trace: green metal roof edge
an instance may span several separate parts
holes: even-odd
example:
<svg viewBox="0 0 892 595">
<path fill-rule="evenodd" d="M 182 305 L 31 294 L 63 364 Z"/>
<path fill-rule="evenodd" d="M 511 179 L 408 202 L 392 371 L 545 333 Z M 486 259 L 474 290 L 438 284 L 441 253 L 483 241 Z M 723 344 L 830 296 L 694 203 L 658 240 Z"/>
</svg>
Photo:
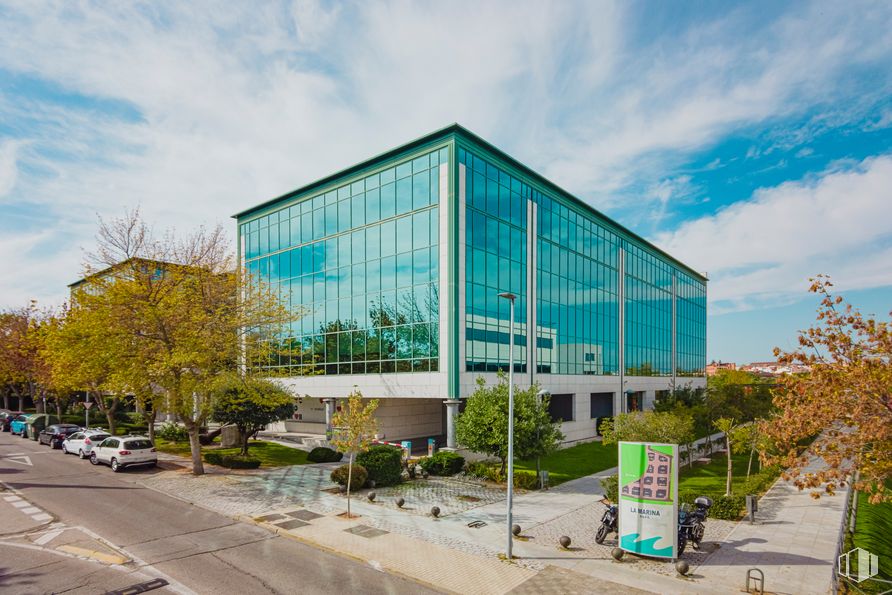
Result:
<svg viewBox="0 0 892 595">
<path fill-rule="evenodd" d="M 232 218 L 238 219 L 262 210 L 279 202 L 290 199 L 328 185 L 342 178 L 351 176 L 363 171 L 375 168 L 381 163 L 392 159 L 425 145 L 433 143 L 441 138 L 445 138 L 459 130 L 464 130 L 457 124 L 453 124 L 391 149 L 339 171 L 300 187 L 285 194 L 269 200 L 250 208 L 232 215 Z"/>
<path fill-rule="evenodd" d="M 453 135 L 463 137 L 534 179 L 539 183 L 557 192 L 562 198 L 591 213 L 613 226 L 622 234 L 663 256 L 703 282 L 708 281 L 707 277 L 608 216 L 601 212 L 536 171 L 474 133 L 457 123 L 452 124 L 370 158 L 287 193 L 235 214 L 232 217 L 237 219 L 265 209 L 277 203 L 325 186 L 341 178 L 353 175 L 364 170 L 372 169 L 380 163 L 397 157 L 419 147 Z"/>
</svg>

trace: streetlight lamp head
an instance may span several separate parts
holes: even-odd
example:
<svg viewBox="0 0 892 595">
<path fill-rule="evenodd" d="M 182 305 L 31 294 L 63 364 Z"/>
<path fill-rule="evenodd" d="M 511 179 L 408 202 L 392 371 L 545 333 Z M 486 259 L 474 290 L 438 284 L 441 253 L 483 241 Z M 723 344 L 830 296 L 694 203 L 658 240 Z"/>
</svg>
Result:
<svg viewBox="0 0 892 595">
<path fill-rule="evenodd" d="M 549 390 L 545 389 L 538 390 L 537 397 L 541 397 L 550 396 L 551 394 Z"/>
<path fill-rule="evenodd" d="M 512 302 L 516 299 L 515 295 L 509 292 L 502 292 L 504 293 L 499 293 L 498 296 L 499 297 L 507 299 Z"/>
</svg>

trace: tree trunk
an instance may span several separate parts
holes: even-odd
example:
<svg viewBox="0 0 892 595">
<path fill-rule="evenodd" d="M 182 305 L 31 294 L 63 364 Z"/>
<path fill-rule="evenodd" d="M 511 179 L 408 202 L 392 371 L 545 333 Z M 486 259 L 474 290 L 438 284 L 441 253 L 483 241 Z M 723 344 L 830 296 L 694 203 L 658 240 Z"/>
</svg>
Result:
<svg viewBox="0 0 892 595">
<path fill-rule="evenodd" d="M 753 460 L 753 456 L 755 451 L 755 440 L 751 446 L 751 449 L 749 458 L 748 463 L 746 478 L 749 479 Z"/>
<path fill-rule="evenodd" d="M 727 468 L 726 491 L 726 496 L 731 496 L 732 490 L 732 469 L 731 446 L 729 433 L 726 433 L 726 442 Z"/>
<path fill-rule="evenodd" d="M 34 383 L 29 381 L 28 385 L 30 398 L 35 408 L 38 413 L 45 413 L 44 408 L 41 403 L 36 397 Z"/>
<path fill-rule="evenodd" d="M 54 400 L 54 401 L 57 414 L 61 422 L 61 418 L 63 414 L 62 411 L 62 407 L 60 402 L 58 398 Z"/>
<path fill-rule="evenodd" d="M 8 392 L 4 392 L 3 398 L 4 402 L 4 409 L 10 410 L 9 403 L 9 396 Z"/>
<path fill-rule="evenodd" d="M 248 456 L 249 440 L 252 434 L 246 430 L 242 432 L 242 449 L 241 454 L 246 457 Z"/>
<path fill-rule="evenodd" d="M 144 413 L 144 415 L 149 415 L 146 417 L 147 423 L 148 436 L 154 445 L 155 440 L 155 422 L 157 414 L 157 411 L 153 408 L 150 413 Z"/>
<path fill-rule="evenodd" d="M 199 427 L 196 422 L 189 418 L 184 418 L 183 422 L 186 427 L 189 437 L 190 446 L 193 469 L 192 471 L 193 475 L 203 475 L 204 472 L 199 434 Z"/>
<path fill-rule="evenodd" d="M 352 467 L 354 454 L 351 451 L 350 456 L 348 470 L 347 497 L 347 517 L 348 519 L 352 518 L 351 509 L 351 493 L 352 471 Z"/>
</svg>

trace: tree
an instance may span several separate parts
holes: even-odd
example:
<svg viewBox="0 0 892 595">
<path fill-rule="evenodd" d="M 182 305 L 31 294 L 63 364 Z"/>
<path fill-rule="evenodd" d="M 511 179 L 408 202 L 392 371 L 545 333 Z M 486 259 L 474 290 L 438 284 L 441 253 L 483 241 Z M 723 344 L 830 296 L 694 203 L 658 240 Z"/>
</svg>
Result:
<svg viewBox="0 0 892 595">
<path fill-rule="evenodd" d="M 299 317 L 283 305 L 277 291 L 271 291 L 257 279 L 251 279 L 236 269 L 229 242 L 221 227 L 208 231 L 203 228 L 184 236 L 168 233 L 160 239 L 156 239 L 137 211 L 108 222 L 100 220 L 96 253 L 89 256 L 85 266 L 85 281 L 73 297 L 78 307 L 97 311 L 105 317 L 108 333 L 118 337 L 125 357 L 115 358 L 113 381 L 145 396 L 162 396 L 165 408 L 183 423 L 189 435 L 194 475 L 204 473 L 199 432 L 212 409 L 209 388 L 217 377 L 252 362 L 265 362 L 285 324 Z"/>
<path fill-rule="evenodd" d="M 810 372 L 783 375 L 774 400 L 779 413 L 764 427 L 780 453 L 762 455 L 766 461 L 779 463 L 787 467 L 786 475 L 801 489 L 817 488 L 826 483 L 824 490 L 831 493 L 857 469 L 859 478 L 854 487 L 869 494 L 872 504 L 892 500 L 892 375 L 892 311 L 888 322 L 864 315 L 840 296 L 833 296 L 830 278 L 821 275 L 811 280 L 810 292 L 821 297 L 815 325 L 799 333 L 798 348 L 789 352 L 774 348 L 779 363 L 806 366 Z M 800 444 L 816 435 L 811 451 L 826 462 L 826 467 L 816 472 L 805 472 L 807 457 L 800 454 Z M 821 492 L 814 491 L 812 496 L 819 497 Z"/>
<path fill-rule="evenodd" d="M 373 399 L 364 404 L 361 392 L 355 389 L 348 397 L 347 405 L 333 415 L 332 422 L 335 432 L 332 443 L 337 450 L 349 455 L 348 466 L 347 497 L 347 517 L 352 518 L 350 504 L 351 486 L 354 456 L 359 453 L 368 450 L 377 431 L 377 422 L 373 415 L 379 404 L 378 399 Z"/>
<path fill-rule="evenodd" d="M 216 381 L 212 390 L 212 418 L 221 423 L 235 425 L 240 432 L 242 456 L 248 456 L 249 437 L 269 424 L 292 416 L 295 409 L 294 398 L 288 391 L 272 381 L 258 378 L 242 377 L 236 374 L 226 374 Z"/>
<path fill-rule="evenodd" d="M 6 385 L 8 393 L 17 397 L 19 410 L 23 410 L 27 396 L 39 411 L 43 411 L 50 386 L 50 375 L 47 363 L 40 355 L 43 329 L 53 318 L 53 312 L 38 310 L 36 302 L 31 302 L 28 306 L 0 313 L 0 382 Z"/>
<path fill-rule="evenodd" d="M 726 496 L 732 495 L 732 479 L 733 475 L 732 456 L 732 448 L 737 448 L 738 438 L 743 438 L 742 429 L 745 424 L 741 424 L 732 418 L 723 417 L 716 420 L 714 425 L 717 430 L 724 433 L 726 444 L 727 469 L 726 474 Z"/>
<path fill-rule="evenodd" d="M 128 368 L 132 354 L 127 349 L 127 336 L 116 327 L 110 312 L 96 295 L 88 295 L 63 310 L 61 315 L 48 326 L 41 355 L 49 363 L 54 384 L 61 390 L 80 390 L 85 392 L 88 400 L 92 400 L 106 418 L 109 430 L 113 435 L 117 428 L 116 413 L 120 404 L 123 388 L 122 375 Z"/>
<path fill-rule="evenodd" d="M 477 388 L 467 399 L 465 410 L 456 417 L 456 437 L 458 442 L 472 451 L 498 457 L 501 462 L 501 474 L 505 473 L 508 454 L 508 411 L 509 405 L 508 382 L 505 373 L 500 371 L 496 385 L 488 386 L 482 377 L 477 378 Z M 527 388 L 514 390 L 514 456 L 520 460 L 545 455 L 557 449 L 564 436 L 560 431 L 560 422 L 552 422 L 548 409 L 548 397 L 542 398 L 541 404 L 537 404 L 538 384 Z"/>
<path fill-rule="evenodd" d="M 635 412 L 621 413 L 612 418 L 606 418 L 601 424 L 600 428 L 603 444 L 610 444 L 622 441 L 651 442 L 683 445 L 687 445 L 688 459 L 690 465 L 692 458 L 690 444 L 694 438 L 694 425 L 693 418 L 688 414 L 676 411 L 659 412 L 653 411 L 637 411 Z"/>
</svg>

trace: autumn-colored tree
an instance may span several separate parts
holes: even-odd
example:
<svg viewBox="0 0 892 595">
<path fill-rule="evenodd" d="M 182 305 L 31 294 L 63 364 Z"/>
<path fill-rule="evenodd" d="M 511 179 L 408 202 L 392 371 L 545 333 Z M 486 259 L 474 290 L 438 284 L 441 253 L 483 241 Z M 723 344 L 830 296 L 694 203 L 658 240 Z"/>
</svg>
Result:
<svg viewBox="0 0 892 595">
<path fill-rule="evenodd" d="M 100 413 L 105 416 L 110 432 L 115 433 L 117 429 L 116 413 L 121 403 L 122 394 L 125 389 L 121 374 L 129 367 L 132 355 L 127 348 L 126 336 L 116 326 L 109 310 L 98 295 L 86 294 L 81 300 L 64 308 L 60 316 L 47 326 L 41 356 L 50 366 L 53 384 L 61 391 L 83 391 L 89 400 L 95 403 Z"/>
<path fill-rule="evenodd" d="M 29 398 L 38 410 L 43 410 L 50 386 L 49 369 L 46 362 L 40 355 L 42 336 L 42 329 L 52 318 L 52 312 L 39 310 L 35 302 L 31 302 L 28 306 L 0 313 L 0 381 L 6 388 L 8 394 L 17 397 L 19 411 L 24 408 L 25 397 Z"/>
<path fill-rule="evenodd" d="M 377 431 L 377 422 L 373 415 L 379 404 L 378 399 L 373 399 L 364 404 L 360 390 L 354 390 L 348 397 L 346 405 L 339 411 L 335 413 L 332 419 L 334 434 L 331 443 L 339 451 L 349 455 L 348 464 L 347 499 L 347 517 L 351 518 L 350 500 L 353 462 L 356 455 L 369 449 Z"/>
<path fill-rule="evenodd" d="M 775 348 L 779 363 L 805 365 L 810 372 L 782 376 L 774 401 L 779 411 L 777 416 L 763 426 L 781 454 L 765 453 L 765 461 L 779 463 L 787 468 L 786 476 L 792 478 L 800 489 L 820 488 L 831 493 L 855 470 L 860 472 L 855 488 L 871 494 L 871 502 L 892 501 L 890 482 L 892 475 L 892 323 L 866 316 L 832 292 L 833 285 L 827 276 L 819 276 L 811 280 L 810 292 L 822 296 L 815 325 L 799 334 L 799 348 L 789 352 Z M 803 471 L 809 457 L 800 453 L 799 444 L 815 435 L 819 435 L 810 449 L 827 463 L 826 468 L 813 473 Z M 821 491 L 815 490 L 812 495 L 819 497 Z"/>
<path fill-rule="evenodd" d="M 283 306 L 278 294 L 237 272 L 229 243 L 221 228 L 208 231 L 203 228 L 183 237 L 170 233 L 156 239 L 136 210 L 112 221 L 100 221 L 97 252 L 89 257 L 85 267 L 85 281 L 72 298 L 77 308 L 97 312 L 104 318 L 109 335 L 117 337 L 124 355 L 113 359 L 113 383 L 126 387 L 129 393 L 154 400 L 183 423 L 189 435 L 194 474 L 204 473 L 199 433 L 211 410 L 210 387 L 217 376 L 237 369 L 245 362 L 262 362 L 274 336 L 295 316 Z"/>
</svg>

